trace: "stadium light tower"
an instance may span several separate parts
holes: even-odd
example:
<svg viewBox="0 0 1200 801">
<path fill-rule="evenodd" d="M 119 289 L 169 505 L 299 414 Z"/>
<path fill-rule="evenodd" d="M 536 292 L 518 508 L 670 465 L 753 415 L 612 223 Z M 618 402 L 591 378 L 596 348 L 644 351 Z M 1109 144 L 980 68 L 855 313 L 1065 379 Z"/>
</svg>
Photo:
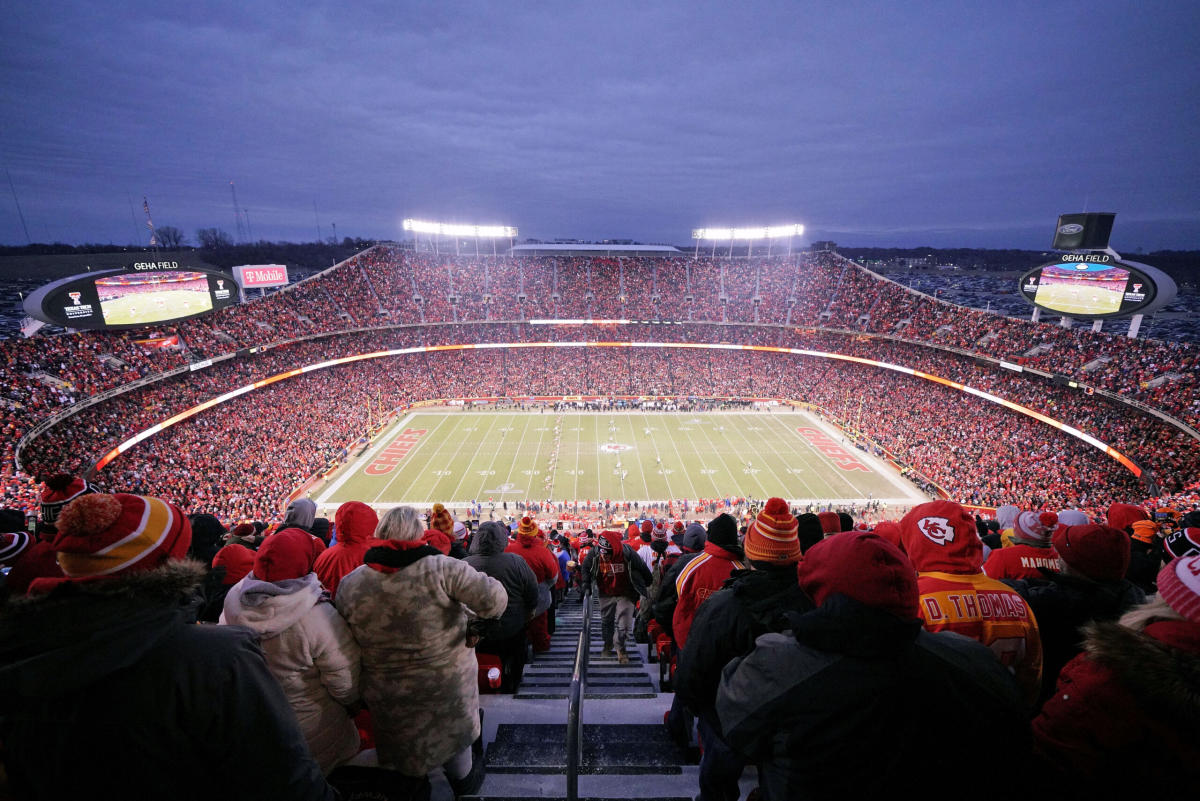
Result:
<svg viewBox="0 0 1200 801">
<path fill-rule="evenodd" d="M 715 256 L 716 242 L 730 240 L 729 256 L 732 257 L 733 245 L 736 240 L 748 240 L 747 259 L 751 256 L 753 240 L 767 239 L 769 244 L 768 256 L 770 255 L 774 239 L 788 237 L 789 253 L 791 253 L 793 237 L 803 235 L 804 227 L 801 223 L 771 226 L 732 228 L 703 228 L 693 229 L 692 238 L 696 240 L 695 255 L 698 255 L 699 240 L 712 240 L 712 255 Z"/>
<path fill-rule="evenodd" d="M 436 252 L 437 248 L 435 237 L 454 237 L 456 253 L 459 256 L 459 238 L 470 238 L 475 240 L 477 257 L 478 255 L 478 239 L 492 239 L 493 255 L 496 255 L 495 240 L 506 238 L 510 240 L 510 249 L 519 229 L 515 227 L 496 225 L 479 225 L 444 223 L 418 220 L 409 218 L 403 220 L 402 226 L 404 231 L 410 231 L 416 234 L 428 234 Z"/>
</svg>

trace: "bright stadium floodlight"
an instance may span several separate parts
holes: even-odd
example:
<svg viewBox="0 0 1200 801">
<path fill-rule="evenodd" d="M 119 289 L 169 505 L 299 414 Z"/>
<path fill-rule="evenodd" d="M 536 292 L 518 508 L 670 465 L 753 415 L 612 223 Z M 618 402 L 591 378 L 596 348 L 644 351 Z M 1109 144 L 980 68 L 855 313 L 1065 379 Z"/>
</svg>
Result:
<svg viewBox="0 0 1200 801">
<path fill-rule="evenodd" d="M 803 235 L 804 226 L 800 224 L 790 224 L 777 226 L 736 228 L 710 228 L 692 229 L 692 239 L 698 239 L 721 241 L 728 240 L 749 240 L 779 238 Z"/>
<path fill-rule="evenodd" d="M 441 223 L 409 219 L 405 219 L 402 224 L 404 230 L 420 233 L 452 237 L 487 238 L 515 238 L 519 232 L 516 227 L 501 226 L 495 225 L 487 226 Z"/>
</svg>

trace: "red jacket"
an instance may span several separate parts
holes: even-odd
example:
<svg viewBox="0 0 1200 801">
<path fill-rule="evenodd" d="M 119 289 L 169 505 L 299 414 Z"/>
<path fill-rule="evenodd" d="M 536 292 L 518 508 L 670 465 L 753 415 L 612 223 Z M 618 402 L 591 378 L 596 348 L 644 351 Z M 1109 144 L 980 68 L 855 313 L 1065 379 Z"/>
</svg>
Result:
<svg viewBox="0 0 1200 801">
<path fill-rule="evenodd" d="M 1013 545 L 992 551 L 984 567 L 984 572 L 992 579 L 1041 579 L 1045 576 L 1038 568 L 1056 571 L 1058 555 L 1053 548 L 1024 545 Z"/>
<path fill-rule="evenodd" d="M 1033 722 L 1034 750 L 1055 784 L 1067 786 L 1079 797 L 1106 798 L 1116 786 L 1136 788 L 1140 798 L 1168 797 L 1191 792 L 1180 789 L 1200 785 L 1200 740 L 1196 735 L 1200 712 L 1200 624 L 1174 620 L 1153 622 L 1140 633 L 1114 623 L 1090 624 L 1086 629 L 1085 652 L 1075 657 L 1061 672 L 1056 691 Z"/>
<path fill-rule="evenodd" d="M 353 501 L 340 505 L 335 515 L 335 524 L 337 543 L 324 551 L 315 559 L 314 570 L 323 585 L 333 597 L 342 578 L 364 563 L 363 558 L 367 550 L 379 543 L 373 537 L 378 521 L 376 512 L 364 503 Z"/>
<path fill-rule="evenodd" d="M 745 565 L 737 555 L 711 542 L 705 545 L 703 551 L 685 564 L 674 580 L 678 599 L 672 618 L 673 635 L 679 650 L 683 649 L 697 610 L 708 597 L 719 590 L 734 570 L 745 569 Z"/>
<path fill-rule="evenodd" d="M 558 561 L 542 540 L 536 537 L 522 538 L 510 543 L 505 549 L 505 553 L 515 553 L 527 562 L 534 574 L 536 581 L 541 584 L 553 579 L 558 575 L 559 571 Z"/>
</svg>

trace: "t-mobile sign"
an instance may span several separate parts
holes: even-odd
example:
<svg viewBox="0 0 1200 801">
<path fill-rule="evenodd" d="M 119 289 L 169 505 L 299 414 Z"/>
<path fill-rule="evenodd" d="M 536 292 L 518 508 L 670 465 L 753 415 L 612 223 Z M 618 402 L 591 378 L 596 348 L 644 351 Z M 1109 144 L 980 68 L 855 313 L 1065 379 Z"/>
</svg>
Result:
<svg viewBox="0 0 1200 801">
<path fill-rule="evenodd" d="M 266 265 L 248 265 L 236 266 L 232 269 L 239 284 L 243 289 L 262 288 L 288 285 L 288 278 L 286 265 L 270 264 Z"/>
</svg>

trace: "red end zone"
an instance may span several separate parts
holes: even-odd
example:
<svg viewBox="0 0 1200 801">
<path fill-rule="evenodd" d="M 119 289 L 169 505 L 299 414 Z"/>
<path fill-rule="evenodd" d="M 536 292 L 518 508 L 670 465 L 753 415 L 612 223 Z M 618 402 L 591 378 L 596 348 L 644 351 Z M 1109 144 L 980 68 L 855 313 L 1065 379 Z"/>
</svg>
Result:
<svg viewBox="0 0 1200 801">
<path fill-rule="evenodd" d="M 427 429 L 406 429 L 381 452 L 365 469 L 365 473 L 371 475 L 383 475 L 392 471 L 409 453 L 415 447 L 421 436 L 427 433 Z"/>
<path fill-rule="evenodd" d="M 852 471 L 873 472 L 870 468 L 861 462 L 852 454 L 842 447 L 821 430 L 803 426 L 796 429 L 812 447 L 831 459 L 837 466 L 846 471 Z"/>
</svg>

